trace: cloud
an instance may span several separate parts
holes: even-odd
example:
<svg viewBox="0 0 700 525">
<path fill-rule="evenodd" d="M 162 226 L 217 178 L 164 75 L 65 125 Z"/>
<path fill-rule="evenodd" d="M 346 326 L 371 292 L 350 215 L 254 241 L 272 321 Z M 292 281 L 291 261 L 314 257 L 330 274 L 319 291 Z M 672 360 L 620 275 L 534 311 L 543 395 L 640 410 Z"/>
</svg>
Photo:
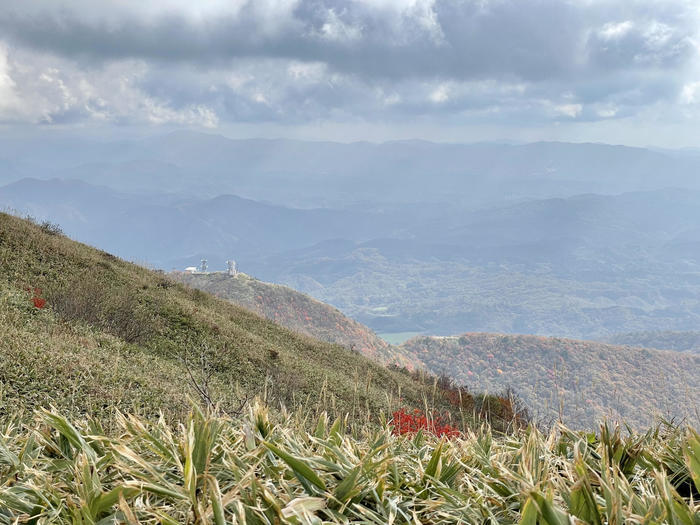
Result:
<svg viewBox="0 0 700 525">
<path fill-rule="evenodd" d="M 449 100 L 449 86 L 446 84 L 439 84 L 435 90 L 431 92 L 429 97 L 431 101 L 438 104 L 443 103 Z"/>
<path fill-rule="evenodd" d="M 175 124 L 214 127 L 218 124 L 218 117 L 212 109 L 203 104 L 188 103 L 175 107 L 165 99 L 148 93 L 142 88 L 141 83 L 149 74 L 149 67 L 141 61 L 131 60 L 114 61 L 99 68 L 82 69 L 71 61 L 24 51 L 9 52 L 6 46 L 0 45 L 0 123 L 61 124 L 88 121 L 116 124 Z"/>
<path fill-rule="evenodd" d="M 5 121 L 64 122 L 85 119 L 116 123 L 215 125 L 224 122 L 311 122 L 319 120 L 401 121 L 418 117 L 470 121 L 485 118 L 518 126 L 524 121 L 623 119 L 659 104 L 668 104 L 670 114 L 696 97 L 693 84 L 698 72 L 699 7 L 692 0 L 582 0 L 271 0 L 142 2 L 137 0 L 59 1 L 25 0 L 0 9 L 0 34 L 4 40 L 0 55 L 0 119 Z"/>
<path fill-rule="evenodd" d="M 572 118 L 576 118 L 582 113 L 583 107 L 581 104 L 560 104 L 553 107 L 555 114 Z"/>
<path fill-rule="evenodd" d="M 115 2 L 86 4 L 82 10 L 64 2 L 61 8 L 48 9 L 45 2 L 26 0 L 23 8 L 5 9 L 0 17 L 0 27 L 17 42 L 40 50 L 92 60 L 133 58 L 212 63 L 238 58 L 264 57 L 326 62 L 334 70 L 370 77 L 441 76 L 460 79 L 514 75 L 529 80 L 585 72 L 599 65 L 632 57 L 640 62 L 683 61 L 693 56 L 692 40 L 697 32 L 697 12 L 681 2 L 630 3 L 635 20 L 609 21 L 606 16 L 617 14 L 608 2 L 578 2 L 562 0 L 531 0 L 527 4 L 514 0 L 419 0 L 369 2 L 365 0 L 251 0 L 234 3 L 238 8 L 196 16 L 187 10 L 166 10 L 145 14 L 136 9 L 126 10 Z"/>
<path fill-rule="evenodd" d="M 0 46 L 0 115 L 4 114 L 8 116 L 17 116 L 22 113 L 21 103 L 16 88 L 16 83 L 10 75 L 10 70 L 7 50 L 5 46 Z"/>
</svg>

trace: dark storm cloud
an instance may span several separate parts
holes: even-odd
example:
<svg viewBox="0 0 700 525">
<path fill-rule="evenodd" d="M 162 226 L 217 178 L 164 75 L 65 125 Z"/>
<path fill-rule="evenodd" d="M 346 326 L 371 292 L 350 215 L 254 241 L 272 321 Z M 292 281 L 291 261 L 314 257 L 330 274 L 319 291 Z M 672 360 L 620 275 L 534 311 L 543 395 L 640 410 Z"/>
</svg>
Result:
<svg viewBox="0 0 700 525">
<path fill-rule="evenodd" d="M 624 10 L 609 2 L 570 2 L 559 0 L 503 0 L 481 1 L 437 0 L 402 9 L 341 0 L 301 0 L 271 28 L 267 26 L 275 15 L 265 3 L 249 1 L 235 13 L 217 13 L 198 20 L 185 13 L 167 12 L 146 17 L 138 13 L 120 12 L 117 18 L 84 17 L 79 10 L 31 9 L 23 6 L 3 10 L 0 19 L 1 32 L 20 44 L 44 51 L 93 60 L 128 58 L 196 63 L 201 66 L 241 57 L 268 57 L 325 62 L 334 70 L 370 77 L 434 77 L 460 79 L 513 77 L 534 81 L 591 72 L 606 68 L 625 69 L 645 67 L 669 68 L 689 60 L 697 53 L 691 41 L 697 32 L 696 16 L 688 16 L 689 6 L 678 2 L 626 2 Z"/>
</svg>

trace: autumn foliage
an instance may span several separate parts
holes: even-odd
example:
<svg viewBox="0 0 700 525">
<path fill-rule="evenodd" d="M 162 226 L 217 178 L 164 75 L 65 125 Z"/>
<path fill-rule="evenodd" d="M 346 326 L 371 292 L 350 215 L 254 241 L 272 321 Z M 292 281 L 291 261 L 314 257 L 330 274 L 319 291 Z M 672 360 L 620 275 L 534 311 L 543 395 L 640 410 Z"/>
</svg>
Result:
<svg viewBox="0 0 700 525">
<path fill-rule="evenodd" d="M 43 294 L 40 288 L 33 288 L 29 287 L 25 289 L 29 294 L 31 301 L 35 307 L 39 309 L 43 309 L 46 305 L 46 300 L 40 296 Z"/>
<path fill-rule="evenodd" d="M 437 415 L 429 418 L 423 411 L 416 409 L 410 412 L 403 408 L 392 413 L 393 429 L 393 434 L 398 435 L 411 434 L 420 431 L 428 432 L 438 437 L 446 437 L 451 438 L 458 437 L 461 433 L 457 428 L 445 422 L 441 416 Z"/>
</svg>

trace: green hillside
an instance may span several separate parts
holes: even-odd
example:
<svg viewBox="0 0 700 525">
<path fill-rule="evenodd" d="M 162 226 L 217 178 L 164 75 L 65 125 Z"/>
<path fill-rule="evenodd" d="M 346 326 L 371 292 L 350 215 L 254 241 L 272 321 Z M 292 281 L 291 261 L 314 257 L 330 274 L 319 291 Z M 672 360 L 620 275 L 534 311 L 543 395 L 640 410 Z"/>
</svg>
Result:
<svg viewBox="0 0 700 525">
<path fill-rule="evenodd" d="M 650 348 L 672 350 L 695 353 L 700 355 L 700 331 L 645 331 L 643 332 L 636 332 L 616 334 L 605 339 L 605 341 L 614 344 Z"/>
<path fill-rule="evenodd" d="M 390 345 L 367 327 L 344 315 L 336 308 L 285 286 L 260 281 L 240 272 L 234 277 L 222 272 L 203 274 L 191 274 L 173 271 L 169 276 L 194 288 L 199 289 L 228 300 L 292 330 L 326 342 L 335 343 L 386 364 L 395 364 L 412 368 L 421 367 L 420 363 L 398 352 Z"/>
<path fill-rule="evenodd" d="M 190 409 L 190 398 L 218 403 L 229 413 L 236 412 L 245 400 L 263 396 L 273 406 L 305 406 L 306 410 L 327 410 L 332 413 L 374 418 L 399 406 L 422 407 L 427 399 L 437 407 L 453 408 L 429 378 L 420 379 L 399 370 L 389 370 L 358 353 L 293 332 L 229 302 L 174 282 L 164 275 L 118 259 L 109 254 L 69 240 L 47 225 L 43 226 L 0 213 L 0 407 L 0 414 L 52 405 L 64 411 L 100 416 L 116 409 L 154 416 L 160 411 L 181 416 Z"/>
<path fill-rule="evenodd" d="M 467 333 L 460 336 L 448 337 L 416 337 L 403 344 L 400 349 L 423 361 L 431 372 L 449 374 L 459 382 L 479 391 L 496 392 L 510 386 L 521 396 L 538 418 L 557 419 L 561 413 L 565 422 L 578 427 L 586 427 L 607 416 L 640 427 L 648 426 L 658 416 L 687 419 L 694 424 L 698 424 L 700 389 L 700 356 L 685 353 L 635 348 L 584 341 L 523 335 L 507 335 L 484 333 Z"/>
</svg>

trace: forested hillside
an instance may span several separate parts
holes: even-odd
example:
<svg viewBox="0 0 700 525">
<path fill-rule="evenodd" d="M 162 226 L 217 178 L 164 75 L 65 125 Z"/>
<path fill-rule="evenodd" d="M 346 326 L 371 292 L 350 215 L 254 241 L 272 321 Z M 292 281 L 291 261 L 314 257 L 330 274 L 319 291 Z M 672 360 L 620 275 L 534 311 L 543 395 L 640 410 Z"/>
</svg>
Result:
<svg viewBox="0 0 700 525">
<path fill-rule="evenodd" d="M 578 426 L 585 426 L 607 417 L 627 422 L 640 428 L 653 423 L 655 416 L 673 419 L 685 418 L 697 425 L 700 394 L 700 357 L 689 353 L 645 349 L 558 338 L 482 333 L 468 333 L 454 337 L 415 337 L 399 347 L 424 362 L 431 371 L 450 375 L 458 381 L 478 390 L 498 392 L 507 387 L 513 388 L 537 416 L 546 420 L 556 420 L 561 416 L 564 422 Z"/>
</svg>

